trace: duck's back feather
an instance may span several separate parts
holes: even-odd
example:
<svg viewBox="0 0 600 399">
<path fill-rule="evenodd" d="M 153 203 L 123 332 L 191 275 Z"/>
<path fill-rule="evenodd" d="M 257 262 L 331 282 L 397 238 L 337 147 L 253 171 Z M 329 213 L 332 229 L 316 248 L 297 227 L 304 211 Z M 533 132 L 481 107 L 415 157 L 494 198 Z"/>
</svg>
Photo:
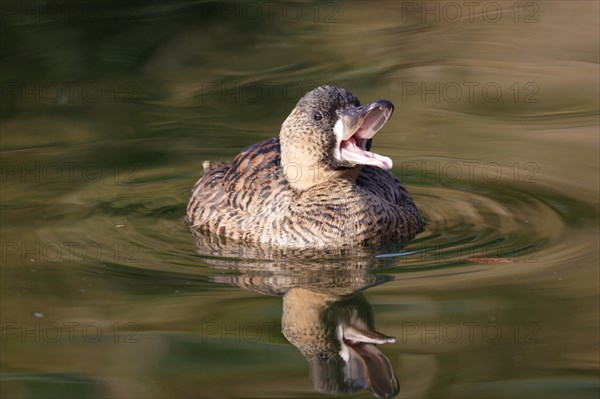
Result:
<svg viewBox="0 0 600 399">
<path fill-rule="evenodd" d="M 235 158 L 223 179 L 224 188 L 227 194 L 227 204 L 232 207 L 251 214 L 259 213 L 263 209 L 273 206 L 274 201 L 283 200 L 276 195 L 293 194 L 287 181 L 283 176 L 282 169 L 280 165 L 280 150 L 279 139 L 273 138 L 246 148 Z"/>
</svg>

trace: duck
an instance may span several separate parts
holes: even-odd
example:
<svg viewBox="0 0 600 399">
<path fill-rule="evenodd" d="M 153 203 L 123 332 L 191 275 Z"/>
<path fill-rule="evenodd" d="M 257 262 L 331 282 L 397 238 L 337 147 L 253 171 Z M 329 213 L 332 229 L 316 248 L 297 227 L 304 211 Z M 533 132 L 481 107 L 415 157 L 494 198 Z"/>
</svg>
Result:
<svg viewBox="0 0 600 399">
<path fill-rule="evenodd" d="M 203 174 L 193 187 L 187 208 L 186 219 L 191 228 L 206 234 L 214 234 L 230 240 L 255 243 L 282 248 L 339 248 L 411 239 L 423 229 L 424 222 L 408 190 L 391 171 L 393 164 L 392 159 L 371 151 L 374 136 L 388 121 L 395 108 L 390 101 L 382 99 L 364 105 L 348 90 L 327 84 L 311 90 L 301 98 L 281 126 L 279 136 L 244 148 L 230 163 L 222 162 L 211 164 L 205 161 Z"/>
</svg>

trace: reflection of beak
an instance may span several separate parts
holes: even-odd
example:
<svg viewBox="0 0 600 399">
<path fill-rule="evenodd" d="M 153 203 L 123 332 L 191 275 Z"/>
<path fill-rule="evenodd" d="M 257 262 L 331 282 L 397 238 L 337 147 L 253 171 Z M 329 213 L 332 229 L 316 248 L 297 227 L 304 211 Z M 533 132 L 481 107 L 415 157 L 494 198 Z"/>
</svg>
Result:
<svg viewBox="0 0 600 399">
<path fill-rule="evenodd" d="M 380 167 L 386 169 L 392 169 L 392 162 L 390 158 L 373 153 L 369 151 L 372 138 L 383 126 L 388 120 L 392 114 L 394 109 L 393 105 L 390 101 L 384 100 L 378 100 L 378 101 L 362 106 L 351 108 L 341 113 L 334 127 L 334 131 L 338 144 L 337 159 L 344 160 L 359 165 L 371 165 Z"/>
<path fill-rule="evenodd" d="M 358 384 L 368 389 L 377 397 L 387 398 L 397 395 L 399 391 L 399 385 L 394 373 L 391 363 L 387 357 L 379 351 L 375 344 L 394 343 L 396 339 L 374 331 L 370 331 L 362 320 L 354 320 L 353 326 L 338 326 L 338 337 L 341 343 L 340 357 L 346 361 L 347 376 Z"/>
</svg>

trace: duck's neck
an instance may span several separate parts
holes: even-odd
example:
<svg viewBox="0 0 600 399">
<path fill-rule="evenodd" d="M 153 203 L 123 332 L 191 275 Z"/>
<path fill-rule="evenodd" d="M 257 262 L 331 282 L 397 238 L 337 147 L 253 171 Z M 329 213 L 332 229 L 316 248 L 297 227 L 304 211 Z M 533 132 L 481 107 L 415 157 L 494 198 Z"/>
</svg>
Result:
<svg viewBox="0 0 600 399">
<path fill-rule="evenodd" d="M 318 163 L 303 162 L 300 160 L 291 161 L 285 160 L 282 156 L 282 167 L 284 176 L 294 190 L 303 191 L 312 187 L 323 183 L 340 179 L 345 179 L 355 183 L 361 168 L 360 166 L 352 168 L 335 170 Z"/>
<path fill-rule="evenodd" d="M 334 157 L 333 150 L 334 143 L 329 135 L 321 134 L 312 128 L 298 124 L 295 109 L 281 126 L 280 138 L 281 164 L 284 176 L 294 190 L 303 191 L 328 181 L 343 179 L 355 182 L 360 171 L 361 167 L 337 169 L 322 161 L 328 157 Z"/>
</svg>

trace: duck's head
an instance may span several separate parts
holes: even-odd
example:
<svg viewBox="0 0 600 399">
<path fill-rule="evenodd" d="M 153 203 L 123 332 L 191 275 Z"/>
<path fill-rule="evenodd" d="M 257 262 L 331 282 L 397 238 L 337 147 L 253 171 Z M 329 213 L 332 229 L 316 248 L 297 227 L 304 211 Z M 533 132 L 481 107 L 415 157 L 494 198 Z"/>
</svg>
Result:
<svg viewBox="0 0 600 399">
<path fill-rule="evenodd" d="M 300 191 L 326 181 L 343 178 L 355 180 L 362 165 L 370 165 L 387 169 L 392 169 L 392 162 L 390 158 L 376 154 L 370 151 L 373 136 L 377 133 L 390 117 L 394 109 L 391 101 L 381 100 L 361 106 L 358 98 L 348 91 L 334 86 L 321 86 L 309 92 L 301 99 L 284 122 L 280 131 L 281 153 L 281 162 L 285 176 L 292 186 Z"/>
</svg>

